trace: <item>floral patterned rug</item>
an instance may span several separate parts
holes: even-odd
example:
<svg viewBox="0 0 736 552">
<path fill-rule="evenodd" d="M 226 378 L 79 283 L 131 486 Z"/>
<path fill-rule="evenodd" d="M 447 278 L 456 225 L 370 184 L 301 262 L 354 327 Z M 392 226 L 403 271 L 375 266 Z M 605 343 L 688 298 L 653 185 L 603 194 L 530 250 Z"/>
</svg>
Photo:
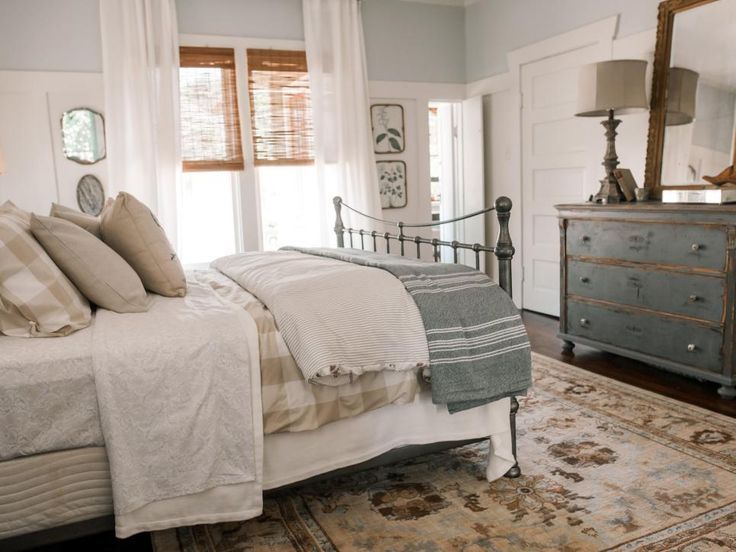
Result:
<svg viewBox="0 0 736 552">
<path fill-rule="evenodd" d="M 156 552 L 185 551 L 392 551 L 515 551 L 672 550 L 694 552 L 736 549 L 736 420 L 601 377 L 540 355 L 534 355 L 535 390 L 522 400 L 519 415 L 519 455 L 523 477 L 487 482 L 483 476 L 487 444 L 476 444 L 306 486 L 267 498 L 263 516 L 247 522 L 183 528 L 151 534 Z"/>
</svg>

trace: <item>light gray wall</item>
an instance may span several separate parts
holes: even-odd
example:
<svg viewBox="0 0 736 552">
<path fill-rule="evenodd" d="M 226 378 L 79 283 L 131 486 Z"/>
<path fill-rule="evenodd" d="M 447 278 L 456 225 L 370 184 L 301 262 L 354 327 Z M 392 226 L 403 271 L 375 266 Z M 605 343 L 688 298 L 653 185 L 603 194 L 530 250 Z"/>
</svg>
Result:
<svg viewBox="0 0 736 552">
<path fill-rule="evenodd" d="M 464 8 L 393 0 L 364 0 L 363 17 L 369 77 L 373 80 L 429 82 L 465 83 L 465 23 Z"/>
<path fill-rule="evenodd" d="M 465 83 L 465 20 L 463 8 L 433 5 L 395 0 L 364 0 L 364 26 L 369 76 L 372 80 Z M 0 70 L 74 71 L 101 72 L 99 17 L 98 0 L 0 0 Z M 301 0 L 176 0 L 180 33 L 288 39 L 303 39 Z"/>
<path fill-rule="evenodd" d="M 466 43 L 466 71 L 467 83 L 508 71 L 506 53 L 613 15 L 620 14 L 617 38 L 656 27 L 657 21 L 657 8 L 660 0 L 480 0 L 466 7 L 465 17 Z"/>
<path fill-rule="evenodd" d="M 0 70 L 59 71 L 75 71 L 88 72 L 101 71 L 100 33 L 98 0 L 0 0 Z"/>
</svg>

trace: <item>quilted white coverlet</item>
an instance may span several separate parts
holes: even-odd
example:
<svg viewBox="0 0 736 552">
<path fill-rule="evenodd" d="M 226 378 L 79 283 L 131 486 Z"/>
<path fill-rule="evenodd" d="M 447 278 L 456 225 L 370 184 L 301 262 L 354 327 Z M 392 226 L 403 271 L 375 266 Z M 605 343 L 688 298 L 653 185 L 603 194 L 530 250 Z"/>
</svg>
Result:
<svg viewBox="0 0 736 552">
<path fill-rule="evenodd" d="M 220 298 L 208 287 L 193 282 L 185 299 L 154 296 L 150 312 L 144 317 L 134 314 L 119 314 L 99 309 L 93 335 L 94 371 L 102 430 L 109 459 L 118 537 L 122 537 L 144 530 L 160 529 L 177 525 L 242 519 L 258 515 L 262 508 L 260 468 L 263 454 L 257 335 L 255 324 L 245 312 Z M 243 501 L 226 510 L 217 500 L 198 500 L 188 509 L 182 507 L 182 501 L 224 486 L 243 485 Z M 167 502 L 190 512 L 186 519 L 172 518 Z"/>
<path fill-rule="evenodd" d="M 239 253 L 214 260 L 212 266 L 236 282 L 263 302 L 273 315 L 294 359 L 308 381 L 328 385 L 341 385 L 368 371 L 391 370 L 410 370 L 428 367 L 429 356 L 425 331 L 417 306 L 400 281 L 386 271 L 292 251 Z"/>
</svg>

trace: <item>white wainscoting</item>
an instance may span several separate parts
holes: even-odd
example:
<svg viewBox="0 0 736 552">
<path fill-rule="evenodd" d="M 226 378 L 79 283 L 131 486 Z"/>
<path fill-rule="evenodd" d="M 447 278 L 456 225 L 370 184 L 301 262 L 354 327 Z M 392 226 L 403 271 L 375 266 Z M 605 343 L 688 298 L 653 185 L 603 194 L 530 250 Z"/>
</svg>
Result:
<svg viewBox="0 0 736 552">
<path fill-rule="evenodd" d="M 0 176 L 0 203 L 9 199 L 25 209 L 43 214 L 48 213 L 51 202 L 58 202 L 76 208 L 76 185 L 79 179 L 86 174 L 93 174 L 100 179 L 108 195 L 114 195 L 115 189 L 108 180 L 107 168 L 105 159 L 93 165 L 82 165 L 68 160 L 63 156 L 61 137 L 61 117 L 64 111 L 77 107 L 89 107 L 104 114 L 104 98 L 101 74 L 91 73 L 0 71 L 0 144 L 6 160 L 6 173 Z"/>
</svg>

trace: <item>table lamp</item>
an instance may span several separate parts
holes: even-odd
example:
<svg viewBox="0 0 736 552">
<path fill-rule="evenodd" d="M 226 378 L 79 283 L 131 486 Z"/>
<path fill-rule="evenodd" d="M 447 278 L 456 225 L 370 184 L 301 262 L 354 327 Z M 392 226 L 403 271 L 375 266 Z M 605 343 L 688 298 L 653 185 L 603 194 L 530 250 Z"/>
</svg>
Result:
<svg viewBox="0 0 736 552">
<path fill-rule="evenodd" d="M 585 117 L 608 117 L 601 123 L 606 130 L 607 145 L 603 163 L 606 173 L 605 178 L 600 181 L 601 185 L 600 189 L 594 197 L 595 202 L 604 203 L 626 201 L 615 176 L 614 171 L 619 163 L 615 147 L 616 129 L 622 120 L 614 118 L 614 114 L 623 115 L 647 109 L 645 86 L 646 60 L 612 60 L 581 66 L 578 84 L 578 104 L 576 116 Z"/>
<path fill-rule="evenodd" d="M 668 74 L 668 84 L 666 118 L 665 122 L 666 126 L 677 126 L 691 123 L 695 120 L 696 104 L 696 97 L 699 74 L 696 72 L 685 68 L 677 67 L 670 67 Z"/>
</svg>

